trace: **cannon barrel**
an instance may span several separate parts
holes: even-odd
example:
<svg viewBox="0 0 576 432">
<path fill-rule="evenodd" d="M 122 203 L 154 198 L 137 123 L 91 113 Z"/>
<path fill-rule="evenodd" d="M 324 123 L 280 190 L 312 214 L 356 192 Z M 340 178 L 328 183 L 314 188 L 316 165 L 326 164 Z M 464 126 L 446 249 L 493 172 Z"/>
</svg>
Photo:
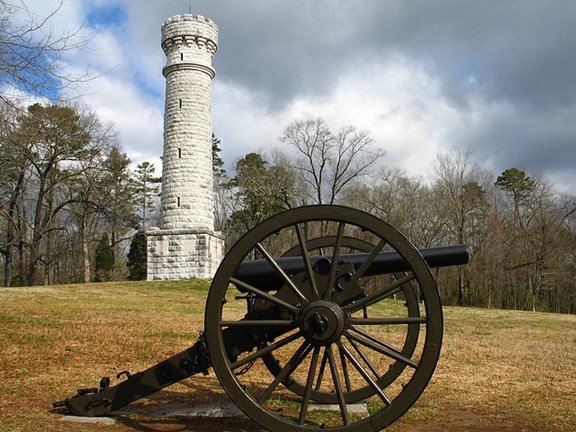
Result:
<svg viewBox="0 0 576 432">
<path fill-rule="evenodd" d="M 264 259 L 242 262 L 237 271 L 235 277 L 244 282 L 259 288 L 268 290 L 277 289 L 282 285 L 283 281 L 278 272 Z M 467 264 L 469 260 L 469 254 L 466 244 L 418 249 L 429 267 L 434 268 Z M 408 271 L 410 267 L 405 259 L 396 252 L 380 252 L 363 275 L 368 276 Z M 275 260 L 281 269 L 290 276 L 306 271 L 304 261 L 300 255 L 294 257 L 282 257 Z M 340 261 L 351 263 L 357 269 L 369 258 L 369 253 L 340 254 Z M 317 255 L 309 257 L 313 266 L 323 260 L 331 261 L 332 255 Z"/>
</svg>

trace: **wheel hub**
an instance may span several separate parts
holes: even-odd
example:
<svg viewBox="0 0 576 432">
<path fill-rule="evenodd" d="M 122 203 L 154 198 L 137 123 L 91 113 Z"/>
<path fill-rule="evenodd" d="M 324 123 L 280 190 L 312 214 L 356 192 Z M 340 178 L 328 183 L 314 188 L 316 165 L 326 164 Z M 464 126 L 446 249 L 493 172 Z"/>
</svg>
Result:
<svg viewBox="0 0 576 432">
<path fill-rule="evenodd" d="M 338 340 L 347 327 L 347 316 L 339 305 L 325 300 L 320 300 L 309 304 L 305 307 L 300 316 L 299 326 L 305 338 L 312 344 L 326 346 Z"/>
</svg>

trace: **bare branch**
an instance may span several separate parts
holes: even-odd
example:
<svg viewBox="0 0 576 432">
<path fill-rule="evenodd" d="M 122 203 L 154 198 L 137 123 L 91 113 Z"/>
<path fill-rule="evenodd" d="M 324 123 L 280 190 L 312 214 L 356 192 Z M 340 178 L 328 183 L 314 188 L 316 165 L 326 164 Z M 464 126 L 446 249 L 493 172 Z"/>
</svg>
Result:
<svg viewBox="0 0 576 432">
<path fill-rule="evenodd" d="M 384 150 L 372 148 L 373 140 L 366 131 L 359 131 L 353 126 L 344 127 L 335 136 L 329 129 L 324 120 L 320 119 L 303 121 L 295 121 L 285 128 L 281 137 L 281 142 L 295 147 L 302 157 L 298 162 L 297 168 L 301 171 L 306 182 L 311 186 L 315 193 L 317 203 L 328 203 L 333 204 L 344 189 L 352 182 L 369 173 L 370 169 L 384 154 Z"/>
<path fill-rule="evenodd" d="M 80 83 L 92 79 L 89 74 L 81 75 L 74 75 L 67 73 L 66 69 L 62 64 L 62 58 L 65 53 L 84 47 L 87 41 L 80 38 L 81 27 L 55 34 L 50 24 L 62 6 L 62 0 L 54 10 L 44 17 L 39 17 L 33 14 L 22 0 L 0 0 L 0 100 L 12 104 L 14 96 L 7 93 L 10 89 L 51 100 L 57 100 L 62 97 L 62 91 Z"/>
</svg>

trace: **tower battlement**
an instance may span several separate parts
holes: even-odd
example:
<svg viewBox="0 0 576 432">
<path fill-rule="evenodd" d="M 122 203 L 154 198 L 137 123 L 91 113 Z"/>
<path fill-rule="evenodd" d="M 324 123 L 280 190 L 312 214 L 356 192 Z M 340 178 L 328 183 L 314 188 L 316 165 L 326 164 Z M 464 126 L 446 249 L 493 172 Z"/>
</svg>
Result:
<svg viewBox="0 0 576 432">
<path fill-rule="evenodd" d="M 194 46 L 201 49 L 206 49 L 209 54 L 213 56 L 216 51 L 217 46 L 212 40 L 205 38 L 201 36 L 193 35 L 186 35 L 182 36 L 175 36 L 170 38 L 163 41 L 162 45 L 164 52 L 168 55 L 175 50 L 179 50 L 185 48 L 191 48 Z"/>
<path fill-rule="evenodd" d="M 170 23 L 186 21 L 192 21 L 205 22 L 217 29 L 216 23 L 210 19 L 201 15 L 183 14 L 175 15 L 166 19 L 163 24 L 163 27 Z"/>
<path fill-rule="evenodd" d="M 211 64 L 212 58 L 217 49 L 218 37 L 218 28 L 212 21 L 202 16 L 185 14 L 172 17 L 166 20 L 162 26 L 162 38 L 161 45 L 167 59 L 166 65 L 163 69 L 163 75 L 167 76 L 171 71 L 185 69 L 201 71 L 209 75 L 212 80 L 216 74 Z"/>
<path fill-rule="evenodd" d="M 167 56 L 173 49 L 178 49 L 184 46 L 189 47 L 194 44 L 205 47 L 212 56 L 215 53 L 218 42 L 218 28 L 214 22 L 207 18 L 197 15 L 184 14 L 174 16 L 164 21 L 161 29 L 162 33 L 162 48 Z"/>
</svg>

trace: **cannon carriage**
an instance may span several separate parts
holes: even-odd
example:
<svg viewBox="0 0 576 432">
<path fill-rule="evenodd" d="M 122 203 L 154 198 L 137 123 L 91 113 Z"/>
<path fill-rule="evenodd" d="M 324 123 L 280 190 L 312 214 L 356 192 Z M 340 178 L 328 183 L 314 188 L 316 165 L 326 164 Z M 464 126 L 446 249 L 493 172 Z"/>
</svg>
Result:
<svg viewBox="0 0 576 432">
<path fill-rule="evenodd" d="M 144 371 L 130 376 L 113 386 L 104 378 L 98 388 L 80 390 L 77 395 L 54 404 L 76 415 L 101 416 L 197 373 L 205 373 L 212 368 L 224 390 L 245 414 L 269 430 L 299 432 L 324 429 L 361 432 L 381 430 L 395 421 L 415 403 L 430 381 L 440 354 L 443 326 L 441 301 L 430 268 L 467 264 L 467 248 L 461 245 L 418 250 L 396 229 L 376 217 L 351 208 L 336 206 L 309 206 L 290 210 L 272 217 L 249 231 L 230 249 L 213 278 L 205 308 L 205 330 L 192 347 Z M 367 408 L 367 415 L 350 413 L 349 405 L 363 401 Z M 312 404 L 324 406 L 327 413 L 319 418 L 309 409 Z"/>
</svg>

